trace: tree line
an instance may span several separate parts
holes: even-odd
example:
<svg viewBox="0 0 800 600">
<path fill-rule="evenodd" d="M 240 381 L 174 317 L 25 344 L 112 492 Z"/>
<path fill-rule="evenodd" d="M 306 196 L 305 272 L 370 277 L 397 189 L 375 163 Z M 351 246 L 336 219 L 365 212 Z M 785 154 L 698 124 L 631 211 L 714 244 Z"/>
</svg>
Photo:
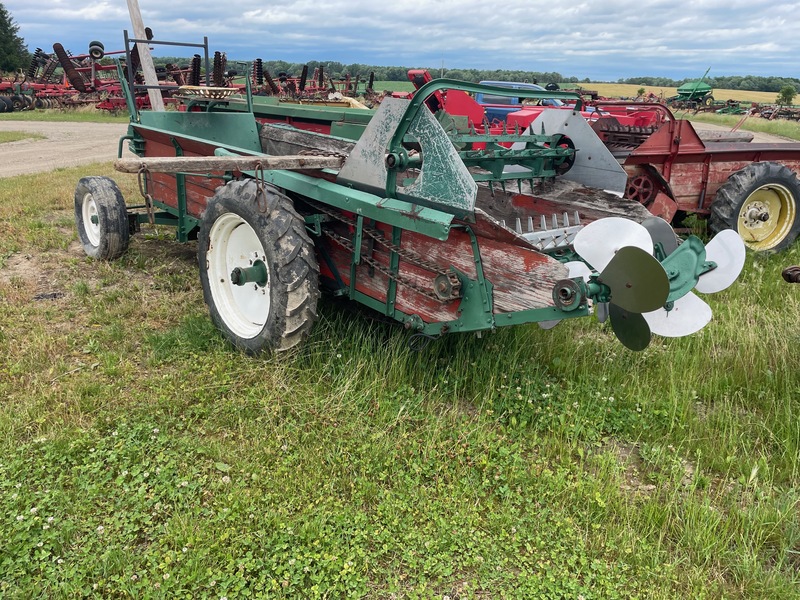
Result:
<svg viewBox="0 0 800 600">
<path fill-rule="evenodd" d="M 408 68 L 422 68 L 426 67 L 380 66 L 357 63 L 347 64 L 335 61 L 311 61 L 307 63 L 299 63 L 275 60 L 263 61 L 264 68 L 274 75 L 283 72 L 293 76 L 299 76 L 304 64 L 308 65 L 311 74 L 320 65 L 329 76 L 337 79 L 348 75 L 366 80 L 373 72 L 375 81 L 406 81 Z M 573 76 L 565 76 L 560 73 L 516 70 L 456 69 L 446 69 L 439 67 L 427 67 L 433 77 L 443 77 L 472 82 L 490 80 L 538 83 L 543 86 L 549 83 L 588 84 L 592 82 L 589 78 L 580 79 Z M 32 57 L 19 33 L 19 27 L 1 2 L 0 4 L 0 72 L 12 73 L 29 65 Z M 800 78 L 747 76 L 734 76 L 707 77 L 705 81 L 714 88 L 772 92 L 780 92 L 788 85 L 800 92 Z M 698 78 L 674 79 L 644 76 L 620 79 L 615 83 L 621 83 L 657 87 L 676 87 Z M 179 64 L 187 62 L 187 58 L 163 57 L 155 59 L 157 64 L 164 65 L 168 63 Z M 240 66 L 232 60 L 231 65 L 242 73 L 247 67 L 243 61 Z"/>
<path fill-rule="evenodd" d="M 285 72 L 290 75 L 299 76 L 304 64 L 308 64 L 311 74 L 316 67 L 322 65 L 326 73 L 335 79 L 349 74 L 353 77 L 367 78 L 373 72 L 375 81 L 407 81 L 407 72 L 410 68 L 427 68 L 420 67 L 379 66 L 355 63 L 349 64 L 333 61 L 311 61 L 307 63 L 294 63 L 283 61 L 263 61 L 264 68 L 274 75 L 281 72 Z M 548 72 L 513 70 L 459 69 L 444 69 L 440 67 L 427 67 L 432 76 L 475 82 L 488 80 L 538 83 L 543 86 L 549 83 L 586 85 L 593 82 L 590 78 L 580 79 L 574 76 L 566 76 L 558 72 Z M 800 92 L 800 79 L 774 76 L 767 77 L 747 75 L 734 76 L 707 77 L 703 80 L 714 88 L 770 92 L 780 92 L 787 84 Z M 617 80 L 616 83 L 622 83 L 655 87 L 676 88 L 690 81 L 696 81 L 700 77 L 677 79 L 643 76 Z"/>
</svg>

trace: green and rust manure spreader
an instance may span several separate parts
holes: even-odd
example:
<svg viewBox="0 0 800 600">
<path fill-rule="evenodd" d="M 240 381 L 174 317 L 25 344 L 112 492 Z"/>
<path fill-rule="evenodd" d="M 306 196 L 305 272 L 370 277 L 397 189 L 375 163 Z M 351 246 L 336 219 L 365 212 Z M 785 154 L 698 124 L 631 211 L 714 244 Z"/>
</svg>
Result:
<svg viewBox="0 0 800 600">
<path fill-rule="evenodd" d="M 113 179 L 87 176 L 79 181 L 75 195 L 76 222 L 83 248 L 93 258 L 111 260 L 125 251 L 131 235 L 145 222 L 174 225 L 178 242 L 196 239 L 200 280 L 213 322 L 231 343 L 248 352 L 288 349 L 305 339 L 315 321 L 321 289 L 344 296 L 403 324 L 409 331 L 434 338 L 452 332 L 482 332 L 504 326 L 537 322 L 546 329 L 565 319 L 595 314 L 600 321 L 608 319 L 617 337 L 633 351 L 647 347 L 653 333 L 670 337 L 692 334 L 711 320 L 711 308 L 691 290 L 712 294 L 735 282 L 744 262 L 744 246 L 735 231 L 723 231 L 706 246 L 696 236 L 679 241 L 671 227 L 639 205 L 602 190 L 624 187 L 626 175 L 578 111 L 548 110 L 526 130 L 489 131 L 488 125 L 441 111 L 442 100 L 478 92 L 552 98 L 553 92 L 521 91 L 440 79 L 427 83 L 410 98 L 386 98 L 368 119 L 358 109 L 288 105 L 225 88 L 187 87 L 178 111 L 139 111 L 129 89 L 125 90 L 131 119 L 127 135 L 120 140 L 119 157 L 126 142 L 137 158 L 117 159 L 116 170 L 138 174 L 144 201 L 128 207 Z"/>
</svg>

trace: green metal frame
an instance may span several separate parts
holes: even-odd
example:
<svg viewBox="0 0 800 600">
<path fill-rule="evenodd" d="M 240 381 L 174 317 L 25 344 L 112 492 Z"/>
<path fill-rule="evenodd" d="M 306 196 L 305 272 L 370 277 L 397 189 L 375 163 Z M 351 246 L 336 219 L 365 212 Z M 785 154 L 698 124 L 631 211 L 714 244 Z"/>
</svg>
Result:
<svg viewBox="0 0 800 600">
<path fill-rule="evenodd" d="M 344 295 L 404 324 L 407 328 L 426 335 L 437 336 L 447 332 L 489 330 L 502 326 L 579 317 L 589 314 L 586 285 L 580 280 L 575 285 L 582 290 L 579 303 L 568 308 L 551 307 L 498 314 L 494 314 L 493 285 L 484 275 L 479 240 L 469 225 L 453 224 L 454 214 L 398 198 L 385 197 L 293 171 L 269 170 L 245 174 L 307 198 L 355 214 L 356 222 L 352 240 L 354 251 L 349 269 L 350 281 L 347 285 L 323 247 L 319 256 L 329 267 L 339 288 L 335 293 Z M 475 279 L 453 269 L 461 284 L 462 295 L 455 320 L 426 323 L 418 316 L 396 309 L 397 281 L 390 279 L 385 300 L 377 300 L 357 290 L 358 266 L 361 262 L 361 250 L 365 226 L 386 223 L 391 229 L 392 243 L 399 248 L 404 230 L 411 231 L 439 240 L 446 240 L 454 228 L 460 228 L 469 236 L 476 272 Z M 253 111 L 257 109 L 249 92 L 245 110 L 209 110 L 198 112 L 138 112 L 129 88 L 122 85 L 130 115 L 129 133 L 120 140 L 119 155 L 122 156 L 122 143 L 127 140 L 132 151 L 144 155 L 144 139 L 139 132 L 149 130 L 168 135 L 177 156 L 181 156 L 186 140 L 215 144 L 215 154 L 261 155 L 258 130 Z M 531 90 L 518 90 L 446 80 L 436 80 L 425 85 L 416 93 L 392 138 L 390 149 L 400 151 L 412 122 L 428 97 L 441 89 L 455 89 L 470 92 L 480 91 L 521 97 L 574 98 L 579 111 L 581 99 L 578 94 L 566 92 L 542 92 Z M 206 174 L 176 173 L 177 209 L 155 199 L 152 204 L 160 210 L 153 216 L 154 222 L 175 226 L 178 240 L 185 243 L 201 222 L 186 212 L 186 176 L 219 177 Z M 318 237 L 328 216 L 317 214 L 306 217 L 307 229 Z M 465 149 L 464 159 L 489 167 L 486 154 L 469 155 Z M 390 250 L 389 271 L 398 274 L 400 255 Z M 463 138 L 467 143 L 497 140 L 496 136 L 479 136 L 474 133 Z M 533 143 L 552 142 L 555 138 L 544 136 L 525 136 Z M 548 148 L 552 156 L 563 157 L 562 148 Z M 519 141 L 519 134 L 507 134 L 502 140 Z M 523 160 L 541 160 L 530 153 L 520 155 Z M 140 213 L 136 218 L 141 222 L 149 221 L 150 215 Z M 308 115 L 308 107 L 301 107 L 297 112 Z M 283 108 L 285 113 L 293 113 L 294 107 Z M 336 108 L 348 117 L 350 111 Z M 499 146 L 492 152 L 503 153 Z"/>
</svg>

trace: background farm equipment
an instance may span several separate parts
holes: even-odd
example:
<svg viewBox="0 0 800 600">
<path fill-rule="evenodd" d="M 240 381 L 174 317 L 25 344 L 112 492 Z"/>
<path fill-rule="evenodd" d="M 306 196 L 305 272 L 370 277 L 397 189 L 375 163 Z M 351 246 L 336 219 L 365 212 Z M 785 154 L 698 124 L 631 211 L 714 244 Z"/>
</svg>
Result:
<svg viewBox="0 0 800 600">
<path fill-rule="evenodd" d="M 708 73 L 710 69 L 709 68 L 700 80 L 687 82 L 677 88 L 677 95 L 668 98 L 667 102 L 674 108 L 694 110 L 703 107 L 711 107 L 714 103 L 714 99 L 711 86 L 703 81 Z"/>
<path fill-rule="evenodd" d="M 797 205 L 800 195 L 792 176 L 800 166 L 797 143 L 751 144 L 752 134 L 747 132 L 705 132 L 701 138 L 688 121 L 677 120 L 665 104 L 599 100 L 589 110 L 577 94 L 558 91 L 536 92 L 502 121 L 488 119 L 484 108 L 470 94 L 458 89 L 436 91 L 425 102 L 447 130 L 471 128 L 476 134 L 499 136 L 523 132 L 547 110 L 541 100 L 559 100 L 563 112 L 579 114 L 588 122 L 622 168 L 614 182 L 588 181 L 590 186 L 613 190 L 680 228 L 687 216 L 711 217 L 711 226 L 716 233 L 730 227 L 739 232 L 749 247 L 756 250 L 782 249 L 793 242 L 800 228 Z M 292 97 L 286 94 L 252 97 L 246 101 L 239 86 L 227 88 L 225 101 L 217 103 L 213 110 L 236 112 L 252 110 L 258 123 L 284 123 L 296 128 L 358 141 L 373 116 L 373 111 L 355 109 L 345 103 L 304 101 L 299 91 Z M 426 70 L 411 70 L 407 77 L 419 88 L 434 80 Z M 589 155 L 584 148 L 575 154 L 580 160 Z M 758 179 L 758 186 L 743 185 L 753 177 Z M 511 147 L 512 141 L 498 141 L 499 146 Z M 752 163 L 771 163 L 774 167 L 756 166 Z M 569 179 L 577 172 L 559 173 Z M 481 142 L 473 142 L 475 148 L 482 149 Z M 513 98 L 519 102 L 522 94 L 514 94 Z M 721 188 L 723 193 L 717 202 L 717 193 Z M 617 207 L 618 211 L 633 210 Z"/>
<path fill-rule="evenodd" d="M 139 108 L 147 108 L 150 102 L 140 72 L 141 63 L 137 48 L 128 44 L 125 50 L 106 52 L 103 44 L 98 41 L 91 41 L 86 54 L 74 55 L 57 42 L 53 46 L 53 53 L 47 53 L 38 47 L 34 52 L 28 69 L 0 82 L 0 111 L 74 107 L 90 104 L 105 110 L 118 110 L 127 108 L 117 65 L 107 59 L 112 56 L 125 55 L 122 72 L 134 91 L 135 101 Z M 201 74 L 201 56 L 196 54 L 191 63 L 182 68 L 171 64 L 157 69 L 162 94 L 169 103 L 171 94 L 182 85 L 199 85 L 206 80 Z M 206 59 L 205 72 L 212 74 L 209 83 L 221 86 L 229 84 L 231 80 L 224 72 L 225 58 L 221 53 L 215 53 L 213 71 L 209 65 L 207 43 L 190 45 L 205 48 Z M 148 28 L 146 35 L 152 40 L 152 33 Z"/>
<path fill-rule="evenodd" d="M 689 214 L 708 217 L 711 230 L 716 233 L 731 228 L 741 235 L 748 247 L 755 250 L 780 250 L 791 245 L 800 233 L 800 183 L 796 177 L 800 166 L 800 145 L 794 142 L 771 143 L 706 142 L 701 140 L 691 123 L 683 120 L 669 120 L 625 158 L 622 164 L 629 178 L 625 196 L 644 205 L 653 213 L 671 222 L 681 222 Z"/>
<path fill-rule="evenodd" d="M 650 219 L 643 207 L 602 191 L 607 185 L 624 185 L 626 175 L 583 118 L 563 109 L 544 114 L 525 131 L 491 128 L 443 109 L 445 103 L 455 107 L 471 93 L 517 94 L 521 91 L 439 79 L 421 86 L 412 99 L 386 98 L 375 113 L 360 111 L 367 119 L 353 128 L 352 140 L 331 134 L 344 129 L 326 107 L 294 105 L 290 124 L 276 102 L 259 103 L 249 90 L 236 99 L 230 88 L 187 89 L 178 112 L 141 111 L 124 85 L 131 121 L 127 139 L 138 159 L 117 162 L 117 169 L 139 174 L 146 202 L 128 208 L 111 179 L 90 177 L 80 180 L 75 196 L 76 222 L 85 251 L 96 258 L 113 259 L 125 250 L 131 233 L 143 222 L 174 224 L 179 242 L 197 238 L 201 284 L 213 321 L 231 343 L 250 352 L 288 348 L 302 341 L 315 321 L 320 285 L 334 295 L 347 297 L 399 322 L 415 334 L 430 337 L 535 322 L 550 327 L 565 319 L 588 315 L 595 305 L 625 346 L 641 351 L 654 333 L 685 336 L 707 324 L 711 310 L 690 291 L 716 292 L 734 281 L 744 260 L 739 236 L 724 236 L 706 248 L 696 237 L 679 246 L 668 224 Z M 552 96 L 552 92 L 524 92 L 531 98 Z"/>
</svg>

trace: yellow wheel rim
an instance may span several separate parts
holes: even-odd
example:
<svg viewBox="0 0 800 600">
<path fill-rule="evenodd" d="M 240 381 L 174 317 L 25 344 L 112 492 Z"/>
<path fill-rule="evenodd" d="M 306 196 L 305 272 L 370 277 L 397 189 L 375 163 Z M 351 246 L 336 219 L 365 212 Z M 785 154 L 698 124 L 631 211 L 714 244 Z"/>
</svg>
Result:
<svg viewBox="0 0 800 600">
<path fill-rule="evenodd" d="M 743 203 L 738 216 L 738 231 L 747 246 L 754 250 L 766 250 L 774 248 L 789 234 L 796 217 L 796 209 L 795 200 L 790 190 L 779 184 L 769 184 L 755 190 Z"/>
</svg>

